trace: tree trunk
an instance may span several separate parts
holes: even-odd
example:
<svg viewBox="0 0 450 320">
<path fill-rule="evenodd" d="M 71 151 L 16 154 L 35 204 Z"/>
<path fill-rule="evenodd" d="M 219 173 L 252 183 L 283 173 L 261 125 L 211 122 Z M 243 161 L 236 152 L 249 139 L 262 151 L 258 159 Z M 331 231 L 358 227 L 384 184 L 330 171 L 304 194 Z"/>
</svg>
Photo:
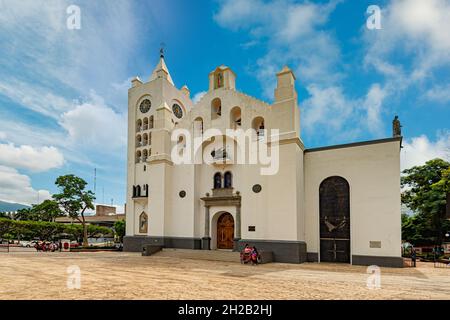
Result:
<svg viewBox="0 0 450 320">
<path fill-rule="evenodd" d="M 84 208 L 81 214 L 82 218 L 83 232 L 83 247 L 87 247 L 89 246 L 88 241 L 88 234 L 87 225 L 85 220 L 84 213 L 85 209 Z"/>
<path fill-rule="evenodd" d="M 84 221 L 83 226 L 83 245 L 84 247 L 88 247 L 89 246 L 88 241 L 88 232 L 86 223 Z"/>
</svg>

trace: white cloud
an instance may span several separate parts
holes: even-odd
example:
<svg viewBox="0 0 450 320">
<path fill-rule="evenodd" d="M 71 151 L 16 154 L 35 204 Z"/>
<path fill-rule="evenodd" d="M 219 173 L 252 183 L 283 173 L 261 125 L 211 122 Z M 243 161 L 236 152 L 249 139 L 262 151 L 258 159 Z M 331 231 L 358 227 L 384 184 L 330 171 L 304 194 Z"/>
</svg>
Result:
<svg viewBox="0 0 450 320">
<path fill-rule="evenodd" d="M 259 0 L 254 0 L 250 1 L 246 0 L 228 0 L 223 2 L 218 12 L 213 16 L 217 23 L 223 27 L 236 31 L 242 28 L 248 27 L 249 24 L 255 24 L 263 22 L 267 19 L 271 9 L 276 9 L 276 7 L 270 4 L 266 4 Z M 258 11 L 258 15 L 254 13 Z"/>
<path fill-rule="evenodd" d="M 301 3 L 294 3 L 293 1 L 285 0 L 264 1 L 258 0 L 224 0 L 219 9 L 214 16 L 215 21 L 222 27 L 235 31 L 242 29 L 249 29 L 251 34 L 256 37 L 274 36 L 280 38 L 279 40 L 289 42 L 297 39 L 306 34 L 313 32 L 315 27 L 322 24 L 327 21 L 329 15 L 340 1 L 331 1 L 327 4 L 317 5 L 309 2 Z M 271 30 L 272 34 L 266 32 Z"/>
<path fill-rule="evenodd" d="M 429 0 L 425 1 L 421 0 L 398 0 L 391 3 L 389 19 L 393 19 L 396 23 L 398 32 L 409 38 L 407 40 L 425 41 L 430 45 L 432 50 L 445 51 L 447 55 L 450 48 L 450 35 L 447 30 L 450 30 L 450 3 L 446 0 Z"/>
<path fill-rule="evenodd" d="M 374 135 L 382 136 L 383 132 L 383 127 L 381 115 L 382 111 L 382 105 L 383 101 L 386 96 L 386 92 L 381 88 L 379 84 L 372 85 L 367 94 L 364 103 L 364 107 L 366 110 L 366 125 L 370 132 Z"/>
<path fill-rule="evenodd" d="M 364 95 L 354 96 L 345 94 L 344 90 L 347 86 L 343 83 L 348 66 L 346 61 L 342 61 L 339 43 L 328 24 L 331 15 L 340 1 L 321 2 L 278 0 L 265 1 L 259 0 L 223 0 L 213 18 L 220 26 L 235 31 L 239 30 L 248 31 L 250 41 L 256 41 L 267 50 L 258 61 L 256 68 L 250 68 L 261 82 L 264 98 L 272 99 L 275 86 L 275 74 L 284 64 L 288 64 L 293 70 L 302 86 L 307 88 L 310 97 L 300 103 L 303 113 L 302 123 L 307 132 L 321 136 L 326 135 L 330 140 L 356 138 L 364 131 L 377 138 L 385 135 L 384 116 L 388 114 L 389 107 L 396 95 L 427 76 L 437 66 L 450 65 L 450 2 L 445 0 L 407 0 L 389 1 L 382 9 L 382 30 L 368 30 L 362 22 L 364 46 L 363 50 L 364 66 L 373 68 L 388 79 L 369 85 Z M 428 91 L 427 98 L 445 100 L 449 96 L 442 91 Z M 353 53 L 358 56 L 358 49 Z"/>
<path fill-rule="evenodd" d="M 29 124 L 20 121 L 20 114 L 17 116 L 10 117 L 10 116 L 0 118 L 0 128 L 2 128 L 6 134 L 4 138 L 5 142 L 13 143 L 17 145 L 29 145 L 31 144 L 35 147 L 42 147 L 52 145 L 60 149 L 64 147 L 65 142 L 61 133 L 51 128 L 42 127 L 38 124 Z"/>
<path fill-rule="evenodd" d="M 296 74 L 297 78 L 305 82 L 323 85 L 333 84 L 343 76 L 338 69 L 338 63 L 340 56 L 340 49 L 331 33 L 324 29 L 331 13 L 340 1 L 331 1 L 325 4 L 317 4 L 308 2 L 298 3 L 286 0 L 265 1 L 253 0 L 228 0 L 222 2 L 220 8 L 213 18 L 221 26 L 235 31 L 240 29 L 248 30 L 252 41 L 266 42 L 269 49 L 262 58 L 257 60 L 257 75 L 261 82 L 264 96 L 269 99 L 273 99 L 273 90 L 275 86 L 275 75 L 285 64 L 289 64 Z"/>
<path fill-rule="evenodd" d="M 405 69 L 408 74 L 402 78 L 406 86 L 416 80 L 421 80 L 428 76 L 433 69 L 440 66 L 448 66 L 450 62 L 450 18 L 450 2 L 445 0 L 398 0 L 390 2 L 382 12 L 382 30 L 369 30 L 365 29 L 364 34 L 367 45 L 367 53 L 365 59 L 365 63 L 374 67 L 377 71 L 390 77 L 398 78 L 398 73 L 392 71 Z"/>
<path fill-rule="evenodd" d="M 9 117 L 0 118 L 0 126 L 4 131 L 8 133 L 4 141 L 6 143 L 11 143 L 17 145 L 31 145 L 37 149 L 49 146 L 53 146 L 59 150 L 64 156 L 64 160 L 82 164 L 93 165 L 87 158 L 91 154 L 84 154 L 77 151 L 75 146 L 67 142 L 67 133 L 63 129 L 57 130 L 40 126 L 40 124 L 32 124 L 24 123 L 17 119 L 18 118 L 7 116 Z"/>
<path fill-rule="evenodd" d="M 401 153 L 401 170 L 416 166 L 425 164 L 426 161 L 436 158 L 441 158 L 450 162 L 450 132 L 444 132 L 439 135 L 437 140 L 433 142 L 425 135 L 423 135 L 404 141 Z"/>
<path fill-rule="evenodd" d="M 316 27 L 324 24 L 327 20 L 330 12 L 330 8 L 326 6 L 318 6 L 311 3 L 305 3 L 300 5 L 293 5 L 287 13 L 286 19 L 284 24 L 278 33 L 282 40 L 289 43 L 297 40 L 302 37 L 316 32 Z"/>
<path fill-rule="evenodd" d="M 436 85 L 430 89 L 430 85 L 435 81 L 442 81 L 442 75 L 450 69 L 450 8 L 450 2 L 446 0 L 391 0 L 383 7 L 381 16 L 382 30 L 370 30 L 363 26 L 363 38 L 365 42 L 365 50 L 364 63 L 365 67 L 372 68 L 386 79 L 384 83 L 380 88 L 375 83 L 369 91 L 364 105 L 368 113 L 367 122 L 368 128 L 373 134 L 382 132 L 381 116 L 385 110 L 384 103 L 387 99 L 391 101 L 413 88 L 420 99 L 425 98 L 431 101 L 443 103 L 450 101 L 449 86 Z M 417 137 L 417 143 L 424 142 L 426 137 Z M 420 158 L 420 152 L 416 156 Z"/>
<path fill-rule="evenodd" d="M 20 145 L 31 145 L 36 148 L 53 145 L 63 152 L 66 160 L 90 165 L 98 155 L 112 150 L 116 145 L 124 143 L 126 117 L 122 114 L 127 108 L 127 89 L 122 81 L 128 77 L 127 64 L 119 61 L 128 61 L 130 56 L 135 55 L 137 37 L 134 4 L 129 2 L 87 1 L 80 3 L 82 23 L 81 30 L 68 30 L 66 26 L 67 13 L 65 9 L 74 2 L 67 0 L 48 3 L 44 0 L 26 0 L 18 2 L 11 0 L 0 0 L 0 23 L 3 31 L 0 35 L 0 63 L 2 67 L 0 71 L 0 94 L 41 116 L 48 117 L 49 121 L 27 123 L 17 114 L 0 119 L 2 131 L 8 132 L 7 141 Z M 87 101 L 80 96 L 94 88 L 99 95 L 108 97 L 108 106 L 90 101 L 83 103 L 77 101 Z M 154 4 L 146 15 L 153 15 L 162 4 Z M 109 134 L 111 135 L 100 145 L 95 142 Z M 90 148 L 89 152 L 79 152 L 85 147 L 95 146 L 103 148 Z M 161 16 L 155 16 L 150 25 L 158 21 Z M 117 117 L 122 119 L 123 123 L 118 124 Z M 88 104 L 95 104 L 90 111 Z M 68 138 L 66 129 L 70 133 Z M 84 134 L 79 130 L 85 130 Z"/>
<path fill-rule="evenodd" d="M 69 133 L 68 142 L 79 146 L 81 149 L 86 148 L 94 149 L 98 152 L 110 151 L 126 146 L 126 135 L 127 119 L 126 115 L 117 113 L 106 105 L 103 99 L 92 92 L 90 101 L 77 106 L 73 109 L 63 114 L 59 123 Z"/>
<path fill-rule="evenodd" d="M 29 205 L 30 204 L 34 204 L 41 201 L 52 198 L 48 190 L 36 190 L 31 186 L 31 182 L 29 177 L 25 175 L 21 174 L 15 169 L 0 165 L 0 200 L 11 202 L 15 202 Z"/>
<path fill-rule="evenodd" d="M 102 97 L 91 91 L 90 96 L 82 102 L 74 101 L 70 104 L 61 97 L 57 97 L 54 101 L 61 100 L 61 105 L 52 109 L 50 102 L 47 106 L 42 99 L 44 108 L 42 114 L 51 114 L 53 118 L 60 127 L 56 129 L 43 127 L 38 124 L 31 124 L 23 123 L 19 117 L 0 119 L 0 126 L 4 131 L 0 132 L 0 138 L 9 143 L 28 146 L 31 142 L 34 148 L 44 148 L 50 145 L 55 147 L 64 154 L 65 160 L 92 166 L 95 164 L 90 160 L 97 154 L 104 154 L 111 151 L 117 151 L 117 147 L 123 147 L 126 143 L 126 136 L 127 116 L 125 112 L 118 112 L 107 105 Z M 39 99 L 39 93 L 32 96 Z M 114 86 L 124 86 L 123 82 Z M 20 90 L 14 94 L 21 95 Z M 1 132 L 8 132 L 7 136 Z"/>
<path fill-rule="evenodd" d="M 347 97 L 341 87 L 334 86 L 322 88 L 314 85 L 306 87 L 310 96 L 302 102 L 301 107 L 303 111 L 302 125 L 307 134 L 313 139 L 326 137 L 330 142 L 339 143 L 343 141 L 347 142 L 356 138 L 360 133 L 361 122 L 364 117 L 364 110 L 359 107 L 360 103 L 358 99 L 352 99 Z"/>
<path fill-rule="evenodd" d="M 95 86 L 98 92 L 105 94 L 113 90 L 110 84 L 124 78 L 126 70 L 126 63 L 118 63 L 118 61 L 126 61 L 133 52 L 138 39 L 136 31 L 138 27 L 137 22 L 134 16 L 133 3 L 126 1 L 113 2 L 107 1 L 84 1 L 80 3 L 82 24 L 80 30 L 69 30 L 66 26 L 67 15 L 66 10 L 74 1 L 66 0 L 50 2 L 43 0 L 25 0 L 21 1 L 3 0 L 0 12 L 0 23 L 4 31 L 3 38 L 9 39 L 0 43 L 1 52 L 0 63 L 11 66 L 11 72 L 16 68 L 31 67 L 25 70 L 31 73 L 39 82 L 51 79 L 56 85 L 65 84 L 82 92 Z"/>
<path fill-rule="evenodd" d="M 158 47 L 160 40 L 156 31 L 163 29 L 167 32 L 169 28 L 177 29 L 173 23 L 175 11 L 163 1 L 155 1 L 150 5 L 134 1 L 76 1 L 81 10 L 81 30 L 70 30 L 66 28 L 67 7 L 75 2 L 71 0 L 48 1 L 44 0 L 0 0 L 0 66 L 0 95 L 29 110 L 22 113 L 12 109 L 0 115 L 0 130 L 7 133 L 4 142 L 16 145 L 31 145 L 35 149 L 53 146 L 63 153 L 67 167 L 76 172 L 103 167 L 115 168 L 123 166 L 126 138 L 127 87 L 123 81 L 130 77 L 128 60 L 143 67 L 135 73 L 144 74 L 151 71 L 150 60 L 138 54 L 147 45 Z M 106 101 L 100 103 L 91 97 L 84 97 L 94 87 L 98 96 L 104 97 Z M 146 29 L 149 36 L 142 42 L 142 34 L 138 31 Z M 117 191 L 115 198 L 120 199 L 122 194 Z M 118 150 L 118 146 L 123 146 L 123 150 Z M 156 48 L 154 58 L 158 57 Z"/>
<path fill-rule="evenodd" d="M 5 140 L 7 136 L 5 132 L 1 131 L 0 132 L 0 140 Z"/>
<path fill-rule="evenodd" d="M 51 93 L 49 89 L 41 87 L 36 84 L 28 83 L 11 78 L 3 78 L 0 82 L 0 94 L 7 97 L 13 101 L 33 111 L 50 118 L 57 119 L 61 113 L 71 109 L 75 104 L 60 96 Z"/>
<path fill-rule="evenodd" d="M 207 93 L 206 91 L 202 91 L 197 93 L 193 96 L 192 100 L 194 104 L 200 101 L 203 96 Z"/>
<path fill-rule="evenodd" d="M 341 83 L 345 76 L 340 48 L 333 31 L 327 27 L 330 16 L 341 1 L 332 1 L 321 3 L 305 1 L 301 3 L 287 0 L 260 1 L 236 0 L 227 0 L 222 2 L 214 18 L 219 25 L 230 30 L 248 30 L 251 43 L 256 42 L 269 48 L 262 57 L 257 60 L 256 67 L 252 68 L 261 84 L 264 98 L 272 100 L 276 83 L 275 74 L 286 64 L 290 66 L 302 86 L 306 87 L 309 95 L 300 103 L 302 110 L 302 126 L 312 139 L 324 138 L 334 143 L 348 142 L 359 137 L 362 132 L 369 132 L 372 136 L 379 137 L 384 135 L 382 117 L 384 111 L 384 102 L 389 92 L 388 88 L 375 84 L 368 88 L 365 96 L 357 97 L 347 95 Z M 402 74 L 391 65 L 384 65 L 385 70 L 397 75 Z"/>
<path fill-rule="evenodd" d="M 250 41 L 243 43 L 240 45 L 242 48 L 247 49 L 254 47 L 260 43 L 256 40 L 250 40 Z"/>
<path fill-rule="evenodd" d="M 26 145 L 16 147 L 15 145 L 10 143 L 11 144 L 0 144 L 0 164 L 17 168 L 27 169 L 36 172 L 40 172 L 63 166 L 64 161 L 64 157 L 58 149 L 54 147 L 45 147 L 37 148 Z"/>
<path fill-rule="evenodd" d="M 112 100 L 114 103 L 115 109 L 119 111 L 120 112 L 128 112 L 128 91 L 131 86 L 131 80 L 135 77 L 129 77 L 122 82 L 112 83 L 111 86 L 113 89 L 110 94 L 109 92 L 108 100 Z"/>
<path fill-rule="evenodd" d="M 304 116 L 303 121 L 306 130 L 312 132 L 319 124 L 329 128 L 332 131 L 340 130 L 347 119 L 352 115 L 355 105 L 353 102 L 347 100 L 340 87 L 333 87 L 321 88 L 312 85 L 306 88 L 311 96 L 302 103 L 302 107 L 304 110 Z"/>
<path fill-rule="evenodd" d="M 428 90 L 425 95 L 429 100 L 434 101 L 440 103 L 445 103 L 450 102 L 450 85 L 445 85 L 447 86 L 436 86 Z"/>
<path fill-rule="evenodd" d="M 379 137 L 383 136 L 385 127 L 382 120 L 383 108 L 383 102 L 386 96 L 386 90 L 378 84 L 374 84 L 369 89 L 364 98 L 353 98 L 346 95 L 342 87 L 338 86 L 334 86 L 320 87 L 316 85 L 311 85 L 306 88 L 310 96 L 301 103 L 301 107 L 303 111 L 302 123 L 307 134 L 319 137 L 325 137 L 334 142 L 350 141 L 357 138 L 361 133 L 363 128 L 366 128 L 372 136 Z"/>
</svg>

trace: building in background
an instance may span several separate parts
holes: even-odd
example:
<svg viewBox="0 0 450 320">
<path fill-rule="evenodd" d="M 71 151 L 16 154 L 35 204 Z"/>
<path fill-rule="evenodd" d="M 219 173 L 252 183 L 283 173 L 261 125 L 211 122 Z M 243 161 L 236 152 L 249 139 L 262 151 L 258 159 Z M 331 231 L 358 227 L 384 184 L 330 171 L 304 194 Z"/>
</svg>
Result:
<svg viewBox="0 0 450 320">
<path fill-rule="evenodd" d="M 95 215 L 85 215 L 85 219 L 88 224 L 109 227 L 113 227 L 114 223 L 118 220 L 125 220 L 126 216 L 125 213 L 116 213 L 116 207 L 103 205 L 96 205 Z M 80 223 L 78 220 L 67 217 L 60 217 L 56 218 L 56 222 L 63 223 Z"/>
</svg>

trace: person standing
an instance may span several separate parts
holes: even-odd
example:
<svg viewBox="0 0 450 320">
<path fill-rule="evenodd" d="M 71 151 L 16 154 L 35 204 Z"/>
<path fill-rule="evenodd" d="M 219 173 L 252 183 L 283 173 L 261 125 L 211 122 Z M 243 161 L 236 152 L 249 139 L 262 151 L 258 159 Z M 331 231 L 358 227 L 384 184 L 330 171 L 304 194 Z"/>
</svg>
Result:
<svg viewBox="0 0 450 320">
<path fill-rule="evenodd" d="M 414 247 L 412 247 L 411 251 L 411 255 L 412 263 L 413 267 L 416 267 L 416 251 Z"/>
</svg>

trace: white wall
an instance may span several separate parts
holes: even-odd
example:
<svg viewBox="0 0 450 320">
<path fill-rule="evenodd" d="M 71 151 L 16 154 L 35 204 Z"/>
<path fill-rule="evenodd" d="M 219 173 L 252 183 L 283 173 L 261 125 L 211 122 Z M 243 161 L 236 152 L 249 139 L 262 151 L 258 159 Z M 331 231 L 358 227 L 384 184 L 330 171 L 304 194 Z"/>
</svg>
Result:
<svg viewBox="0 0 450 320">
<path fill-rule="evenodd" d="M 306 237 L 308 252 L 319 252 L 319 187 L 321 182 L 329 176 L 340 176 L 346 179 L 350 186 L 351 254 L 356 255 L 386 256 L 397 257 L 401 256 L 401 222 L 400 199 L 400 141 L 393 141 L 381 143 L 319 151 L 305 153 L 305 173 Z M 369 241 L 381 241 L 381 248 L 369 248 Z"/>
<path fill-rule="evenodd" d="M 170 212 L 166 217 L 165 232 L 165 236 L 182 237 L 194 237 L 194 212 L 195 208 L 194 204 L 195 198 L 195 192 L 193 187 L 194 183 L 194 169 L 193 165 L 175 165 L 171 167 L 171 186 L 167 191 L 167 202 L 171 205 Z M 182 198 L 178 195 L 183 189 L 186 193 L 186 197 Z"/>
</svg>

